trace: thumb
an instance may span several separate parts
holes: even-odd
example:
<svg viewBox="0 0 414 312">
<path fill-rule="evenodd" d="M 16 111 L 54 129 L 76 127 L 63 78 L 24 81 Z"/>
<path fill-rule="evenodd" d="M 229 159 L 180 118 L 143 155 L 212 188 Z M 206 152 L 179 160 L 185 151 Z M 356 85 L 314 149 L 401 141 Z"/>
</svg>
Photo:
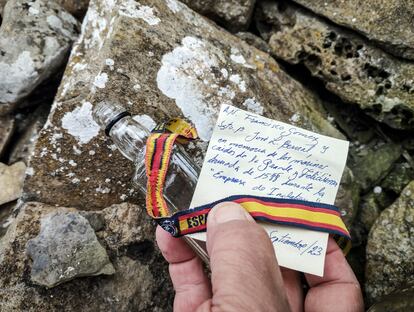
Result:
<svg viewBox="0 0 414 312">
<path fill-rule="evenodd" d="M 253 218 L 239 205 L 235 203 L 228 202 L 217 205 L 209 214 L 207 229 L 207 247 L 210 258 L 213 297 L 210 305 L 220 311 L 289 311 L 281 274 L 270 239 L 262 227 L 254 222 Z"/>
</svg>

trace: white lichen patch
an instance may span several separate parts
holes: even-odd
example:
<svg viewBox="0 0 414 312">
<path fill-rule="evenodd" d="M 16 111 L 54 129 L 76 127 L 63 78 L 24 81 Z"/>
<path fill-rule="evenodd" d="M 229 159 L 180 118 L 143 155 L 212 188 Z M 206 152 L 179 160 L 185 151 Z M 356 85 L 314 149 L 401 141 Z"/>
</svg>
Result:
<svg viewBox="0 0 414 312">
<path fill-rule="evenodd" d="M 110 70 L 113 70 L 114 68 L 114 60 L 110 58 L 107 58 L 105 61 L 105 63 L 108 67 L 109 65 Z"/>
<path fill-rule="evenodd" d="M 132 118 L 143 126 L 150 131 L 156 126 L 156 122 L 149 116 L 144 114 L 145 115 L 136 115 L 132 117 Z"/>
<path fill-rule="evenodd" d="M 148 6 L 142 5 L 137 2 L 133 0 L 125 0 L 120 4 L 119 9 L 119 14 L 127 17 L 134 18 L 138 18 L 143 20 L 151 26 L 156 25 L 161 21 L 159 18 L 154 15 L 154 9 Z"/>
<path fill-rule="evenodd" d="M 108 76 L 107 73 L 101 73 L 97 75 L 94 80 L 93 85 L 97 87 L 102 89 L 106 87 L 105 86 L 108 80 Z"/>
<path fill-rule="evenodd" d="M 225 57 L 222 51 L 216 48 L 211 44 L 198 38 L 189 36 L 182 39 L 182 44 L 162 57 L 162 65 L 157 74 L 157 80 L 158 88 L 167 96 L 175 100 L 176 104 L 181 110 L 185 116 L 191 120 L 195 125 L 201 139 L 206 141 L 210 139 L 215 124 L 217 107 L 222 103 L 231 104 L 235 96 L 235 90 L 238 89 L 230 85 L 218 88 L 218 85 L 225 83 L 225 79 L 217 77 L 217 68 L 220 68 L 220 64 L 225 63 Z"/>
<path fill-rule="evenodd" d="M 177 13 L 181 11 L 183 5 L 177 1 L 175 0 L 166 0 L 166 3 L 168 7 L 173 13 Z"/>
<path fill-rule="evenodd" d="M 141 90 L 141 86 L 138 84 L 134 84 L 136 85 L 132 85 L 134 86 L 132 87 L 135 92 L 139 92 Z"/>
<path fill-rule="evenodd" d="M 69 38 L 73 38 L 73 34 L 68 30 L 66 28 L 63 24 L 61 19 L 58 16 L 54 15 L 49 15 L 46 19 L 47 22 L 51 29 L 52 29 L 57 32 L 59 32 L 65 36 Z"/>
<path fill-rule="evenodd" d="M 234 74 L 230 76 L 229 80 L 233 82 L 238 85 L 239 88 L 241 92 L 246 92 L 246 85 L 245 81 L 241 79 L 240 75 L 236 74 Z"/>
<path fill-rule="evenodd" d="M 246 61 L 243 55 L 242 56 L 239 50 L 235 48 L 231 48 L 231 52 L 230 59 L 234 62 L 238 64 L 242 64 L 242 65 L 246 64 Z"/>
<path fill-rule="evenodd" d="M 12 63 L 0 62 L 0 103 L 13 102 L 17 100 L 20 95 L 25 95 L 29 93 L 21 89 L 25 87 L 23 86 L 29 85 L 31 80 L 35 80 L 38 76 L 38 72 L 36 70 L 34 60 L 33 60 L 29 51 L 24 51 L 19 54 L 16 60 Z"/>
<path fill-rule="evenodd" d="M 247 109 L 247 110 L 261 115 L 262 113 L 263 115 L 263 107 L 261 103 L 259 102 L 254 98 L 247 98 L 243 103 L 243 104 Z"/>
<path fill-rule="evenodd" d="M 86 144 L 91 140 L 98 135 L 100 128 L 98 124 L 93 120 L 92 113 L 92 104 L 89 102 L 85 102 L 79 107 L 75 108 L 72 112 L 68 112 L 63 116 L 62 121 L 62 128 L 64 129 L 71 135 L 77 139 L 79 144 Z"/>
<path fill-rule="evenodd" d="M 294 123 L 295 123 L 299 122 L 301 117 L 300 116 L 298 113 L 294 113 L 296 114 L 293 114 L 289 120 Z"/>
</svg>

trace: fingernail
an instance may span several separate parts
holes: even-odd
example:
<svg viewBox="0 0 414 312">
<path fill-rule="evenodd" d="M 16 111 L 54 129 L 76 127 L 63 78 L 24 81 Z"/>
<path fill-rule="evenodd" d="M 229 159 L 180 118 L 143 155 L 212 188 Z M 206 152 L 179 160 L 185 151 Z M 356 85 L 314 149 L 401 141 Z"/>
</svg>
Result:
<svg viewBox="0 0 414 312">
<path fill-rule="evenodd" d="M 219 224 L 237 220 L 252 221 L 253 219 L 249 214 L 241 205 L 231 202 L 224 202 L 226 203 L 221 203 L 215 206 L 212 210 L 209 215 L 209 219 L 211 218 L 213 222 Z"/>
</svg>

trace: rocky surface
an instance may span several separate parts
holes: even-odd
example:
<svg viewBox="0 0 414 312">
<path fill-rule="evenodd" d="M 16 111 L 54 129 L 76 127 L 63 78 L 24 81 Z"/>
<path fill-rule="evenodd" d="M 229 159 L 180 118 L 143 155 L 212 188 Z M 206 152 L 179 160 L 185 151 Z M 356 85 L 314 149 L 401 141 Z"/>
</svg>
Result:
<svg viewBox="0 0 414 312">
<path fill-rule="evenodd" d="M 338 24 L 343 25 L 359 32 L 368 38 L 376 42 L 383 48 L 396 55 L 410 59 L 414 59 L 414 27 L 413 23 L 414 15 L 414 2 L 401 0 L 367 0 L 363 1 L 355 0 L 349 0 L 345 1 L 337 0 L 293 0 L 317 13 L 324 16 Z"/>
<path fill-rule="evenodd" d="M 181 1 L 194 10 L 216 21 L 231 31 L 238 31 L 247 29 L 249 25 L 254 8 L 255 0 L 183 0 Z M 170 1 L 173 6 L 175 0 Z"/>
<path fill-rule="evenodd" d="M 36 86 L 56 72 L 59 67 L 63 65 L 73 40 L 77 37 L 78 23 L 74 18 L 57 4 L 52 1 L 34 0 L 10 0 L 4 8 L 3 19 L 0 30 L 0 115 L 7 113 L 16 108 L 21 100 L 33 91 Z"/>
<path fill-rule="evenodd" d="M 50 288 L 78 277 L 105 274 L 110 275 L 115 273 L 114 269 L 104 248 L 99 244 L 94 231 L 88 221 L 78 213 L 61 209 L 57 210 L 45 216 L 40 220 L 41 226 L 40 231 L 38 236 L 28 241 L 27 246 L 27 253 L 31 258 L 33 262 L 31 270 L 31 279 L 34 283 Z"/>
<path fill-rule="evenodd" d="M 88 7 L 89 1 L 90 0 L 49 0 L 49 2 L 54 2 L 59 4 L 69 13 L 73 15 L 78 19 L 82 19 Z M 7 1 L 8 0 L 0 0 L 0 16 L 2 15 L 3 11 L 3 9 Z"/>
<path fill-rule="evenodd" d="M 364 191 L 377 185 L 390 171 L 396 161 L 400 158 L 402 151 L 401 147 L 397 144 L 380 142 L 380 143 L 373 142 L 370 144 L 357 146 L 351 150 L 353 158 L 351 167 L 355 173 L 356 178 Z"/>
<path fill-rule="evenodd" d="M 412 260 L 414 257 L 414 244 L 412 240 L 414 228 L 414 181 L 412 181 L 402 192 L 397 201 L 388 208 L 384 210 L 376 221 L 371 230 L 368 238 L 367 251 L 366 284 L 365 291 L 370 302 L 376 301 L 382 296 L 389 294 L 400 289 L 405 286 L 414 286 L 414 263 Z"/>
<path fill-rule="evenodd" d="M 10 153 L 8 161 L 10 163 L 14 163 L 19 161 L 23 161 L 27 165 L 29 165 L 29 159 L 34 150 L 35 144 L 39 133 L 46 121 L 50 107 L 47 103 L 43 103 L 33 111 L 33 113 L 28 116 L 17 116 L 21 118 L 16 119 L 16 131 L 18 138 L 10 148 Z"/>
<path fill-rule="evenodd" d="M 350 229 L 358 210 L 359 200 L 359 184 L 357 183 L 353 173 L 348 167 L 346 167 L 343 174 L 338 191 L 336 199 L 334 204 L 340 209 L 343 220 L 345 224 Z"/>
<path fill-rule="evenodd" d="M 39 203 L 26 203 L 22 208 L 0 243 L 0 310 L 5 312 L 16 311 L 58 311 L 63 309 L 67 311 L 167 311 L 172 304 L 171 287 L 169 280 L 167 267 L 160 260 L 160 255 L 152 242 L 154 229 L 144 210 L 137 206 L 128 204 L 115 205 L 100 211 L 90 212 L 83 218 L 76 209 L 50 206 Z M 103 275 L 78 278 L 50 289 L 32 283 L 30 276 L 33 264 L 25 248 L 33 248 L 33 239 L 42 234 L 43 221 L 53 215 L 63 217 L 67 222 L 67 216 L 74 216 L 92 236 L 91 227 L 87 225 L 86 219 L 91 220 L 100 220 L 101 224 L 96 228 L 96 236 L 108 254 L 115 270 L 115 274 L 107 276 Z M 74 229 L 79 229 L 79 224 L 75 226 L 72 222 L 63 224 L 73 225 L 72 234 Z M 77 258 L 76 254 L 71 253 L 68 258 L 73 260 Z M 92 252 L 91 245 L 87 245 L 82 247 Z M 61 242 L 68 245 L 68 239 Z M 57 227 L 62 229 L 61 225 Z"/>
<path fill-rule="evenodd" d="M 328 23 L 322 19 L 293 5 L 283 4 L 272 1 L 265 1 L 260 3 L 258 13 L 258 27 L 265 39 L 269 40 L 269 45 L 276 56 L 288 62 L 296 64 L 303 64 L 316 76 L 323 80 L 327 89 L 341 97 L 345 102 L 356 103 L 366 112 L 375 118 L 395 128 L 414 129 L 414 123 L 414 63 L 393 57 L 368 42 L 361 37 L 355 34 Z"/>
<path fill-rule="evenodd" d="M 15 127 L 15 122 L 14 118 L 9 117 L 5 116 L 6 117 L 0 117 L 0 156 L 1 158 L 4 153 L 6 148 L 8 143 L 9 143 L 14 131 Z"/>
<path fill-rule="evenodd" d="M 10 166 L 5 165 L 7 164 L 0 163 L 0 186 L 1 184 L 0 193 L 0 205 L 13 201 L 17 199 L 21 196 L 25 174 L 26 168 L 25 164 L 21 161 Z"/>
<path fill-rule="evenodd" d="M 414 290 L 410 289 L 412 290 L 407 290 L 396 293 L 386 296 L 378 303 L 374 305 L 370 308 L 368 312 L 410 312 L 414 310 Z"/>
<path fill-rule="evenodd" d="M 91 115 L 93 105 L 103 100 L 111 100 L 121 103 L 139 118 L 151 121 L 164 120 L 172 116 L 185 116 L 194 122 L 202 139 L 191 152 L 200 164 L 221 103 L 226 103 L 266 115 L 271 118 L 291 123 L 325 134 L 343 138 L 342 134 L 327 121 L 320 100 L 312 93 L 286 74 L 270 56 L 222 30 L 179 3 L 159 0 L 136 3 L 128 1 L 121 5 L 104 7 L 92 2 L 84 22 L 82 35 L 72 52 L 71 58 L 47 124 L 40 134 L 31 164 L 34 173 L 26 181 L 24 199 L 67 206 L 71 205 L 85 209 L 95 209 L 126 200 L 139 201 L 139 197 L 130 180 L 133 173 L 133 165 L 123 158 L 94 122 Z"/>
<path fill-rule="evenodd" d="M 19 173 L 0 176 L 0 197 L 18 179 L 19 185 L 0 207 L 0 311 L 171 311 L 173 294 L 166 265 L 153 242 L 154 227 L 144 208 L 144 201 L 131 181 L 135 166 L 124 158 L 92 119 L 92 107 L 103 100 L 117 102 L 132 112 L 134 118 L 149 128 L 172 116 L 185 116 L 197 125 L 202 139 L 187 147 L 191 156 L 200 166 L 220 104 L 226 103 L 317 132 L 351 141 L 347 167 L 344 172 L 336 201 L 344 220 L 351 232 L 353 248 L 347 258 L 367 295 L 367 305 L 378 300 L 372 311 L 390 311 L 397 307 L 410 310 L 412 286 L 412 246 L 408 239 L 414 214 L 408 190 L 412 192 L 414 176 L 414 154 L 412 61 L 392 56 L 384 50 L 410 59 L 410 41 L 403 37 L 413 29 L 403 26 L 412 13 L 404 11 L 412 4 L 395 1 L 368 1 L 359 4 L 360 10 L 369 6 L 373 16 L 354 9 L 356 1 L 323 1 L 318 1 L 296 0 L 319 14 L 288 1 L 244 0 L 220 1 L 185 1 L 207 17 L 202 17 L 180 2 L 173 0 L 92 0 L 84 20 L 80 37 L 73 47 L 62 83 L 63 67 L 70 44 L 78 29 L 77 23 L 68 13 L 81 20 L 89 1 L 57 0 L 9 0 L 9 16 L 19 15 L 18 19 L 5 19 L 0 27 L 0 39 L 6 32 L 10 59 L 27 49 L 38 56 L 32 61 L 43 68 L 35 73 L 44 78 L 39 85 L 36 79 L 28 90 L 24 80 L 16 83 L 24 97 L 0 106 L 0 134 L 0 169 L 9 172 L 12 165 Z M 392 16 L 401 18 L 392 30 L 392 39 L 378 39 L 378 33 L 391 26 Z M 384 23 L 365 34 L 362 26 L 381 17 Z M 347 25 L 341 22 L 350 12 L 365 17 Z M 18 66 L 19 72 L 31 71 L 33 63 L 25 62 Z M 46 63 L 45 56 L 58 60 L 62 66 L 57 70 L 57 63 Z M 0 87 L 10 82 L 10 72 L 5 80 L 0 78 Z M 21 182 L 26 174 L 25 190 L 21 197 Z M 0 69 L 6 58 L 0 52 Z M 63 32 L 54 28 L 61 20 Z M 334 6 L 345 16 L 336 16 Z M 0 14 L 5 1 L 0 0 Z"/>
</svg>

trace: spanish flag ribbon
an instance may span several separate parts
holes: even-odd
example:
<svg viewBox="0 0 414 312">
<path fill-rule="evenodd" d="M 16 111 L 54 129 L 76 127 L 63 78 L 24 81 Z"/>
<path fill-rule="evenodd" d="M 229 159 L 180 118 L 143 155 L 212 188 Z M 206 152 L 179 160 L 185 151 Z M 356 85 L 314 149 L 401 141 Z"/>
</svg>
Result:
<svg viewBox="0 0 414 312">
<path fill-rule="evenodd" d="M 298 200 L 264 197 L 249 195 L 235 195 L 198 207 L 177 212 L 172 215 L 163 196 L 163 189 L 172 152 L 176 141 L 184 143 L 190 139 L 197 139 L 197 132 L 192 125 L 181 119 L 174 119 L 157 127 L 147 139 L 146 152 L 147 193 L 146 200 L 148 214 L 156 220 L 161 227 L 175 237 L 205 231 L 207 224 L 207 219 L 209 211 L 220 202 L 231 201 L 238 203 L 251 214 L 254 219 L 271 223 L 298 227 L 332 234 L 345 254 L 350 250 L 350 235 L 341 218 L 339 210 L 336 206 L 321 203 Z"/>
</svg>

